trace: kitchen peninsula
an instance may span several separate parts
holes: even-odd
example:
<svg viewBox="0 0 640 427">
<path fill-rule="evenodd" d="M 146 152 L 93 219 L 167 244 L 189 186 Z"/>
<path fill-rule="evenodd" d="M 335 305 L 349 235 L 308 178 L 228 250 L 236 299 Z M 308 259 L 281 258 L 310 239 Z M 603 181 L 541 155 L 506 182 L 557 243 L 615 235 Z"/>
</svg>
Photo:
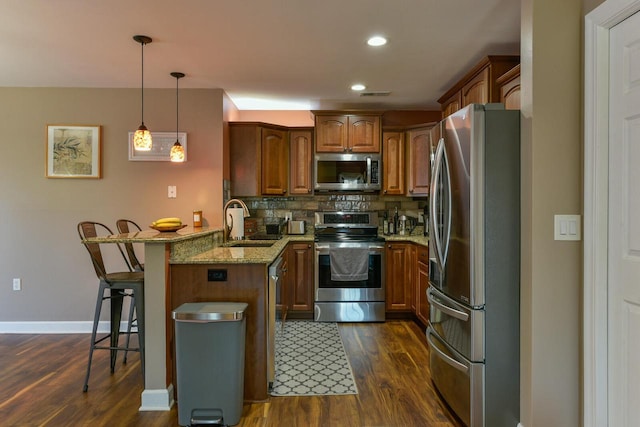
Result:
<svg viewBox="0 0 640 427">
<path fill-rule="evenodd" d="M 247 322 L 245 360 L 245 401 L 259 401 L 268 399 L 267 368 L 267 318 L 268 314 L 267 287 L 267 268 L 291 241 L 313 241 L 313 235 L 284 236 L 267 247 L 237 246 L 238 242 L 223 243 L 222 229 L 188 227 L 176 232 L 160 232 L 152 230 L 88 239 L 98 243 L 144 243 L 145 262 L 145 323 L 146 327 L 144 388 L 140 410 L 169 410 L 174 400 L 174 347 L 172 311 L 185 302 L 218 301 L 245 302 L 249 304 L 246 314 Z"/>
</svg>

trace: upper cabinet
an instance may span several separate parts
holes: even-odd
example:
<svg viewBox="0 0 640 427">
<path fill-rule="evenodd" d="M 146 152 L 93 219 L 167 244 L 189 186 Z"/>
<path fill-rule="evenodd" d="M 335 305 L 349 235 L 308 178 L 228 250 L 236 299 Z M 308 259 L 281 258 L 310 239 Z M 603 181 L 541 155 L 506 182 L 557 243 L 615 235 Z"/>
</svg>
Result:
<svg viewBox="0 0 640 427">
<path fill-rule="evenodd" d="M 421 196 L 426 196 L 429 194 L 430 178 L 431 180 L 430 155 L 432 150 L 431 131 L 434 125 L 428 125 L 406 131 L 407 149 L 407 195 L 414 197 Z"/>
<path fill-rule="evenodd" d="M 288 132 L 287 128 L 259 123 L 245 123 L 229 123 L 230 141 L 230 163 L 231 195 L 239 197 L 266 195 L 283 195 L 287 193 L 289 164 L 288 157 Z"/>
<path fill-rule="evenodd" d="M 315 119 L 316 152 L 345 153 L 379 153 L 381 144 L 381 114 L 377 113 L 373 114 L 360 113 L 354 114 L 314 111 Z"/>
<path fill-rule="evenodd" d="M 474 67 L 459 81 L 438 100 L 441 105 L 444 118 L 459 109 L 473 103 L 478 103 L 483 104 L 497 102 L 501 102 L 500 89 L 497 79 L 509 70 L 519 64 L 520 56 L 487 56 Z"/>
<path fill-rule="evenodd" d="M 263 195 L 286 195 L 288 186 L 288 170 L 289 166 L 288 157 L 289 148 L 288 146 L 287 131 L 277 129 L 263 128 L 261 142 L 262 153 L 261 170 L 261 191 Z"/>
<path fill-rule="evenodd" d="M 405 143 L 403 131 L 383 131 L 383 138 L 382 146 L 383 154 L 383 187 L 382 191 L 384 195 L 405 195 Z"/>
<path fill-rule="evenodd" d="M 313 185 L 312 178 L 313 140 L 313 128 L 290 129 L 289 146 L 289 157 L 290 161 L 289 172 L 290 183 L 289 184 L 289 194 L 296 195 L 308 195 L 312 194 Z"/>
<path fill-rule="evenodd" d="M 520 81 L 520 64 L 511 69 L 497 79 L 497 83 L 500 89 L 500 102 L 504 103 L 506 109 L 512 109 L 516 110 L 520 109 L 520 90 L 521 86 Z"/>
<path fill-rule="evenodd" d="M 434 143 L 434 135 L 433 131 L 435 122 L 407 128 L 388 128 L 383 131 L 383 191 L 383 195 L 405 195 L 413 197 L 421 197 L 428 196 L 431 176 L 430 171 L 430 157 L 437 144 L 437 139 Z"/>
</svg>

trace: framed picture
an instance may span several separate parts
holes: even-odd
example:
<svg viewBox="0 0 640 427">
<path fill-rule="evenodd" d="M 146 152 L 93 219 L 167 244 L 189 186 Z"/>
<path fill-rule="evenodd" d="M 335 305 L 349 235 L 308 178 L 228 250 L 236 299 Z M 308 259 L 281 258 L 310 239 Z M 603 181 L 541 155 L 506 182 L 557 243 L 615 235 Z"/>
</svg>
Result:
<svg viewBox="0 0 640 427">
<path fill-rule="evenodd" d="M 82 126 L 76 125 L 47 125 L 46 156 L 46 178 L 88 178 L 97 179 L 101 178 L 101 126 L 91 125 Z"/>
<path fill-rule="evenodd" d="M 128 159 L 131 161 L 170 161 L 170 151 L 176 140 L 176 132 L 151 132 L 152 140 L 152 147 L 150 151 L 137 151 L 134 149 L 133 138 L 134 132 L 128 132 L 129 150 Z M 184 150 L 185 155 L 183 160 L 187 161 L 187 137 L 186 132 L 178 132 L 178 139 Z"/>
</svg>

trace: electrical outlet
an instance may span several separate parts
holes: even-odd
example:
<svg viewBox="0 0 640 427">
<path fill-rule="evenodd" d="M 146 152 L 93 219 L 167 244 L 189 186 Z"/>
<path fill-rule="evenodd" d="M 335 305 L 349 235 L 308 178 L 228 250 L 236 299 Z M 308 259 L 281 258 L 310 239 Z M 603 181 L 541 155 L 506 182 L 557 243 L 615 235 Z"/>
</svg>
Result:
<svg viewBox="0 0 640 427">
<path fill-rule="evenodd" d="M 168 198 L 177 198 L 177 190 L 176 186 L 168 186 Z"/>
<path fill-rule="evenodd" d="M 13 281 L 13 290 L 16 291 L 20 291 L 21 289 L 21 279 L 19 278 L 14 278 Z"/>
<path fill-rule="evenodd" d="M 292 212 L 286 212 L 285 215 L 285 220 L 288 221 L 292 220 Z"/>
<path fill-rule="evenodd" d="M 418 215 L 418 223 L 423 224 L 424 224 L 424 214 L 423 212 L 419 212 Z"/>
</svg>

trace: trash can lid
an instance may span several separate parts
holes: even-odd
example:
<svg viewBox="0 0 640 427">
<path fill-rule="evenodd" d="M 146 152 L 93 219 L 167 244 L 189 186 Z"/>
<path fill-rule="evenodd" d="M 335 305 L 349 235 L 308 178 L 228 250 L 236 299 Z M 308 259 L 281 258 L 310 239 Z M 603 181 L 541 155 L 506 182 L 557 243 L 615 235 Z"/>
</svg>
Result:
<svg viewBox="0 0 640 427">
<path fill-rule="evenodd" d="M 248 303 L 232 302 L 203 302 L 199 303 L 184 303 L 172 312 L 172 316 L 175 320 L 207 322 L 222 321 L 238 321 L 243 319 L 245 310 L 248 306 Z"/>
</svg>

